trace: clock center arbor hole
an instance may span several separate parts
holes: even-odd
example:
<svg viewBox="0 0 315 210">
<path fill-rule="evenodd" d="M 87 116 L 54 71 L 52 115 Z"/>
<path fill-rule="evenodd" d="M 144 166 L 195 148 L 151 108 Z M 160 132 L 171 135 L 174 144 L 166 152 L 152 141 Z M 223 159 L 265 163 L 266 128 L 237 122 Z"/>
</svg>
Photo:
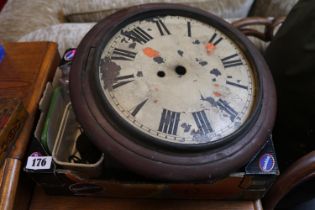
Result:
<svg viewBox="0 0 315 210">
<path fill-rule="evenodd" d="M 186 74 L 186 68 L 183 66 L 179 65 L 175 67 L 175 72 L 179 75 L 181 76 Z M 157 76 L 161 77 L 165 77 L 165 75 L 166 75 L 164 71 L 158 71 L 157 74 Z"/>
<path fill-rule="evenodd" d="M 175 67 L 175 71 L 178 75 L 182 75 L 181 76 L 186 74 L 186 68 L 183 66 L 179 65 Z"/>
<path fill-rule="evenodd" d="M 165 77 L 165 72 L 163 71 L 158 71 L 157 74 L 159 77 Z"/>
</svg>

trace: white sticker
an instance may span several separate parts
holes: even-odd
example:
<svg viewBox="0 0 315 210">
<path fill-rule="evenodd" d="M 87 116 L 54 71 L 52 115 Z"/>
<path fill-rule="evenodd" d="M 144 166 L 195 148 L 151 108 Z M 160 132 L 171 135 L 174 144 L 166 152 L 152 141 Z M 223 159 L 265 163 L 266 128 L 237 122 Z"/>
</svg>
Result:
<svg viewBox="0 0 315 210">
<path fill-rule="evenodd" d="M 29 156 L 27 162 L 26 169 L 38 170 L 49 169 L 51 168 L 52 161 L 52 157 L 50 156 L 34 156 Z"/>
</svg>

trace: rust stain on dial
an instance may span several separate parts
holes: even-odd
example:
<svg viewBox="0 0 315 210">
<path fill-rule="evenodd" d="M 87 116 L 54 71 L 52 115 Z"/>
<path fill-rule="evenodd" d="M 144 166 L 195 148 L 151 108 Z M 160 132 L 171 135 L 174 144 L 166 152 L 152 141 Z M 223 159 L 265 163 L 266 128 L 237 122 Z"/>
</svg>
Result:
<svg viewBox="0 0 315 210">
<path fill-rule="evenodd" d="M 106 57 L 102 60 L 101 61 L 101 67 L 102 79 L 104 83 L 104 88 L 107 89 L 112 89 L 112 85 L 113 85 L 117 77 L 120 73 L 121 67 L 114 62 L 113 62 L 107 57 Z"/>
<path fill-rule="evenodd" d="M 143 53 L 147 56 L 151 58 L 155 58 L 160 56 L 160 53 L 152 48 L 148 47 L 147 47 L 143 49 Z"/>
</svg>

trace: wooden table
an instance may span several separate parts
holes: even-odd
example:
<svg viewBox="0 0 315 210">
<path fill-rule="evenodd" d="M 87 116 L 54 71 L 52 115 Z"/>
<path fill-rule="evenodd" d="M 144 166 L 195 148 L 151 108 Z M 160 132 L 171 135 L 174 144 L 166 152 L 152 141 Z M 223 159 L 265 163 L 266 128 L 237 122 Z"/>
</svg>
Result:
<svg viewBox="0 0 315 210">
<path fill-rule="evenodd" d="M 79 210 L 96 210 L 100 209 L 113 210 L 262 210 L 260 201 L 220 201 L 198 200 L 164 200 L 142 199 L 120 199 L 96 197 L 86 197 L 64 196 L 50 196 L 46 194 L 40 187 L 36 187 L 34 192 L 32 201 L 29 210 L 73 210 L 71 209 Z"/>
<path fill-rule="evenodd" d="M 38 104 L 43 91 L 48 80 L 52 78 L 57 66 L 58 66 L 60 57 L 57 50 L 57 44 L 50 42 L 31 42 L 27 43 L 8 43 L 4 44 L 6 55 L 2 63 L 0 63 L 0 97 L 5 98 L 9 98 L 18 97 L 22 99 L 25 107 L 29 114 L 22 131 L 17 140 L 13 149 L 0 170 L 0 209 L 12 209 L 15 199 L 23 159 L 30 138 L 36 112 L 38 108 Z"/>
</svg>

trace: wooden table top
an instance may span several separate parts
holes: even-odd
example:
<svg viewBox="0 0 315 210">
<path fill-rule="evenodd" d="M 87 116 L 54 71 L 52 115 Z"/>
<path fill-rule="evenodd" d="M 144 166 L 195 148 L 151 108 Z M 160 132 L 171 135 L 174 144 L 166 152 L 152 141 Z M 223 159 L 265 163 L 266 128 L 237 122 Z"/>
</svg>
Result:
<svg viewBox="0 0 315 210">
<path fill-rule="evenodd" d="M 60 58 L 57 51 L 57 44 L 50 42 L 26 42 L 24 43 L 7 43 L 4 45 L 6 52 L 6 56 L 2 63 L 0 63 L 0 98 L 11 98 L 18 97 L 22 99 L 25 107 L 31 118 L 37 110 L 39 101 L 48 79 L 52 79 Z M 24 154 L 26 147 L 28 141 L 20 138 L 17 141 L 16 148 L 9 157 L 20 158 Z"/>
<path fill-rule="evenodd" d="M 262 210 L 260 201 L 221 201 L 199 200 L 176 200 L 132 199 L 120 199 L 97 197 L 89 197 L 67 196 L 52 196 L 48 195 L 44 192 L 42 188 L 37 186 L 33 194 L 33 198 L 30 206 L 30 210 L 67 210 L 71 209 L 80 210 L 89 210 L 91 209 L 96 210 L 100 209 L 113 210 Z"/>
<path fill-rule="evenodd" d="M 40 70 L 45 66 L 49 66 L 50 63 L 53 62 L 54 56 L 50 53 L 57 53 L 55 52 L 49 52 L 55 48 L 53 43 L 45 42 L 29 42 L 27 43 L 7 43 L 4 45 L 6 50 L 6 55 L 4 61 L 0 65 L 0 97 L 19 97 L 23 98 L 24 103 L 28 111 L 31 112 L 37 107 L 36 100 L 41 94 L 38 89 L 41 89 L 44 84 L 45 86 L 45 79 L 50 76 L 54 73 L 54 71 L 48 72 Z"/>
</svg>

